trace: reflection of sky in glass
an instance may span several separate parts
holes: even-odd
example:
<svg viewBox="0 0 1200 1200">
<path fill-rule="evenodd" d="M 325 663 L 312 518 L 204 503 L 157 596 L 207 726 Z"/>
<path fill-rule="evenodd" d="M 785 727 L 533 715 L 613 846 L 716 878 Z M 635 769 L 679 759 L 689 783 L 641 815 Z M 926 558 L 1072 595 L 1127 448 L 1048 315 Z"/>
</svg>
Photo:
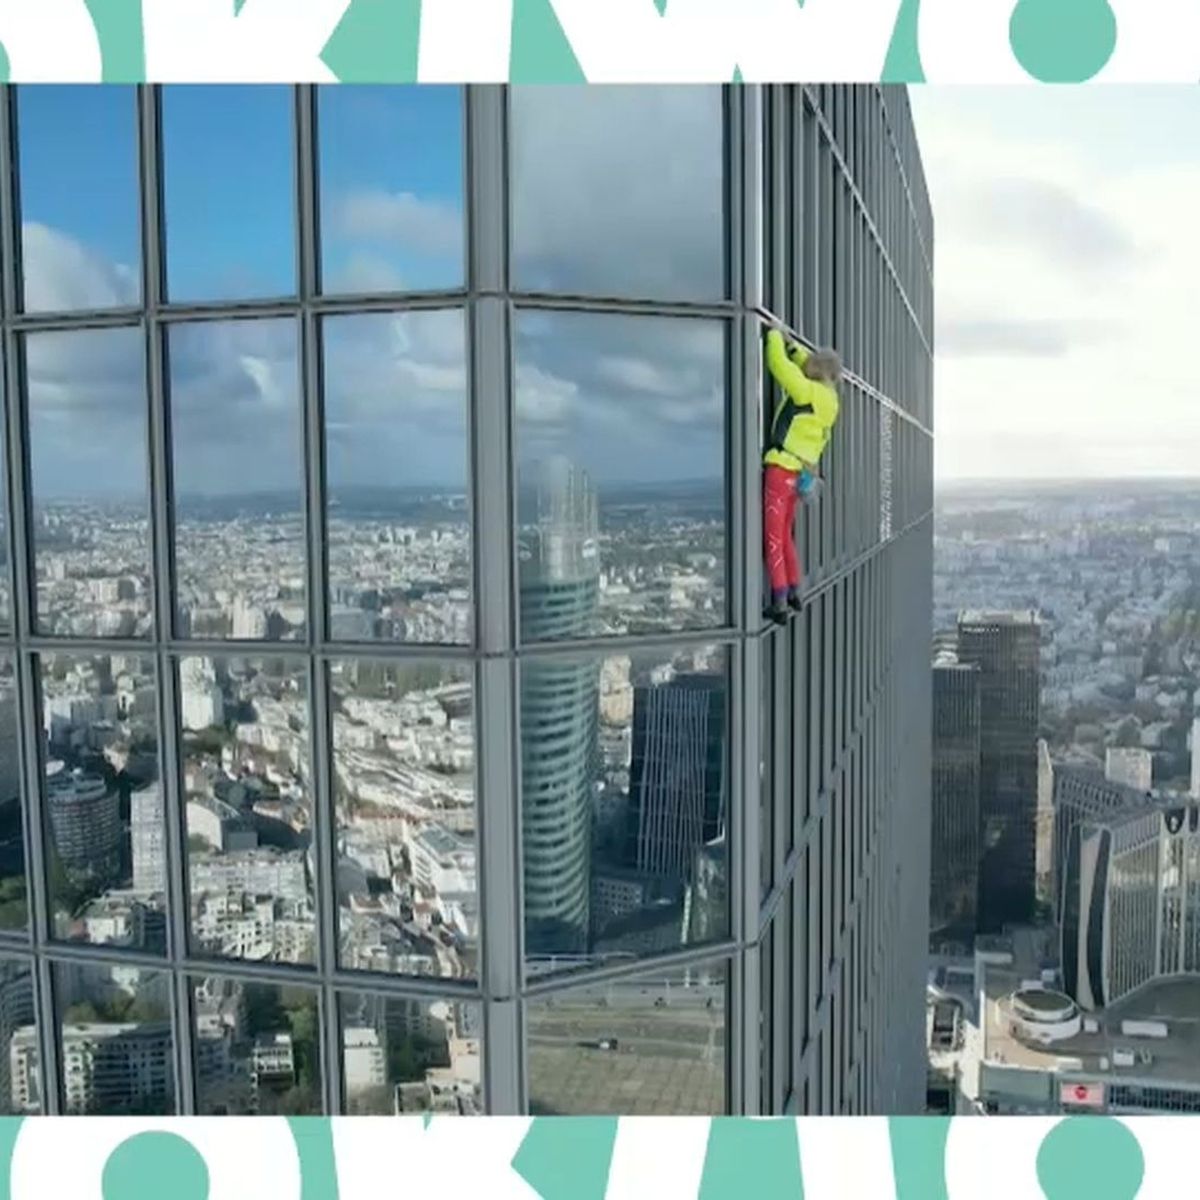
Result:
<svg viewBox="0 0 1200 1200">
<path fill-rule="evenodd" d="M 140 296 L 140 258 L 135 93 L 132 87 L 74 86 L 23 86 L 18 91 L 19 168 L 25 311 L 63 310 L 136 304 Z"/>
<path fill-rule="evenodd" d="M 610 296 L 718 300 L 726 295 L 723 214 L 723 103 L 721 87 L 606 86 L 512 88 L 513 281 L 519 289 Z"/>
<path fill-rule="evenodd" d="M 596 486 L 710 480 L 718 491 L 724 471 L 725 332 L 720 322 L 653 317 L 521 312 L 516 325 L 516 400 L 520 459 L 524 462 L 563 454 L 588 472 Z"/>
<path fill-rule="evenodd" d="M 25 347 L 27 372 L 34 505 L 60 498 L 116 498 L 144 500 L 147 493 L 147 460 L 144 344 L 138 328 L 123 328 L 28 334 Z"/>
<path fill-rule="evenodd" d="M 465 328 L 461 310 L 400 314 L 371 314 L 329 318 L 324 323 L 328 474 L 332 491 L 355 485 L 398 488 L 431 487 L 465 491 L 467 461 Z"/>
<path fill-rule="evenodd" d="M 175 485 L 178 497 L 288 492 L 292 505 L 299 506 L 302 449 L 297 325 L 291 318 L 178 324 L 171 327 L 169 338 L 170 397 L 174 445 Z"/>
<path fill-rule="evenodd" d="M 405 291 L 461 287 L 464 275 L 462 92 L 454 87 L 336 85 L 319 89 L 319 164 L 323 286 L 327 292 Z"/>
<path fill-rule="evenodd" d="M 211 87 L 179 85 L 162 89 L 162 129 L 167 257 L 167 292 L 173 301 L 232 299 L 293 294 L 295 290 L 295 234 L 293 125 L 293 91 L 288 87 L 255 85 Z"/>
</svg>

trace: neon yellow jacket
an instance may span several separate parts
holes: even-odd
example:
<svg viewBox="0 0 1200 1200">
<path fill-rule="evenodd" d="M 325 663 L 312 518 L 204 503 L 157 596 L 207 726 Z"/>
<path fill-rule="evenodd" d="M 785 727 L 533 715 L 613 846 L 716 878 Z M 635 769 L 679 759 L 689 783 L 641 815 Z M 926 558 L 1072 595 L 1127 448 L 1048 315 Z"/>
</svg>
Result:
<svg viewBox="0 0 1200 1200">
<path fill-rule="evenodd" d="M 802 369 L 811 352 L 806 348 L 794 343 L 789 350 L 781 333 L 773 328 L 766 338 L 766 361 L 771 374 L 783 390 L 784 397 L 775 408 L 764 459 L 767 464 L 798 472 L 805 466 L 815 467 L 828 442 L 833 427 L 838 417 L 840 405 L 836 389 L 828 384 L 807 378 Z"/>
</svg>

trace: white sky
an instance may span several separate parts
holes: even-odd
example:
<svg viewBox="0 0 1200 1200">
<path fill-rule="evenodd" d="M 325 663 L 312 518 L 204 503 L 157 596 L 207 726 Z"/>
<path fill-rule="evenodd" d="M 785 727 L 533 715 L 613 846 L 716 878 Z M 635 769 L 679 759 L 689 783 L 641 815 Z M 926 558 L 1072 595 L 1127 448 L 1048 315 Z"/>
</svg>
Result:
<svg viewBox="0 0 1200 1200">
<path fill-rule="evenodd" d="M 910 94 L 934 211 L 937 332 L 935 377 L 936 473 L 938 479 L 1157 476 L 1200 476 L 1200 88 L 1109 86 L 1077 88 L 913 87 Z"/>
</svg>

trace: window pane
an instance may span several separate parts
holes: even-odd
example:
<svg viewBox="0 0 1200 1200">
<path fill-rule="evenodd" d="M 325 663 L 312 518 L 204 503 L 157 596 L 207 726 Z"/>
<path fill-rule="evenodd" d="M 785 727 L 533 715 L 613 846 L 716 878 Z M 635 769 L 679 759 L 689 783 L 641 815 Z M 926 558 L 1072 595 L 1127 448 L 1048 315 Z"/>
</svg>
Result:
<svg viewBox="0 0 1200 1200">
<path fill-rule="evenodd" d="M 308 988 L 244 982 L 215 975 L 193 980 L 194 1040 L 198 1114 L 205 1115 L 319 1115 L 322 1110 L 318 1033 L 319 1011 L 317 992 Z"/>
<path fill-rule="evenodd" d="M 18 743 L 18 702 L 12 657 L 4 653 L 0 658 L 0 930 L 26 929 L 28 921 L 27 892 L 21 797 L 21 774 Z M 0 1106 L 6 1101 L 0 1094 Z"/>
<path fill-rule="evenodd" d="M 291 87 L 255 85 L 173 85 L 162 89 L 162 118 L 167 294 L 174 303 L 294 295 L 296 255 L 293 91 Z"/>
<path fill-rule="evenodd" d="M 725 330 L 721 323 L 663 318 L 526 312 L 518 316 L 516 378 L 519 501 L 521 634 L 524 641 L 581 637 L 592 634 L 645 633 L 720 625 L 726 621 Z"/>
<path fill-rule="evenodd" d="M 370 86 L 342 84 L 318 88 L 320 211 L 323 290 L 329 293 L 395 292 L 461 288 L 464 278 L 463 155 L 463 93 L 461 88 L 437 86 Z"/>
<path fill-rule="evenodd" d="M 54 963 L 53 983 L 59 1026 L 63 1109 L 67 1114 L 148 1116 L 176 1112 L 169 974 L 130 967 Z"/>
<path fill-rule="evenodd" d="M 0 960 L 0 1013 L 4 1014 L 0 1027 L 0 1038 L 0 1116 L 38 1114 L 41 1110 L 41 1077 L 33 978 L 29 961 L 3 956 Z"/>
<path fill-rule="evenodd" d="M 513 283 L 518 290 L 661 299 L 718 300 L 726 296 L 723 160 L 723 100 L 721 87 L 602 86 L 518 87 L 511 89 L 513 248 Z"/>
<path fill-rule="evenodd" d="M 339 999 L 346 1114 L 384 1116 L 419 1113 L 446 1115 L 476 1115 L 481 1111 L 480 1050 L 483 1016 L 479 1004 L 440 1001 L 428 1002 L 373 994 L 341 993 Z"/>
<path fill-rule="evenodd" d="M 460 978 L 477 974 L 478 902 L 476 881 L 473 700 L 470 668 L 426 664 L 348 660 L 331 667 L 336 820 L 337 874 L 341 935 L 340 956 L 344 968 Z"/>
<path fill-rule="evenodd" d="M 306 568 L 301 414 L 297 330 L 292 320 L 250 320 L 173 325 L 169 338 L 170 378 L 176 520 L 175 539 L 178 588 L 178 631 L 181 637 L 286 640 L 303 638 L 306 624 Z"/>
<path fill-rule="evenodd" d="M 464 314 L 455 310 L 401 314 L 374 314 L 329 318 L 323 324 L 327 459 L 331 636 L 338 640 L 389 640 L 449 644 L 470 642 L 470 519 L 467 495 L 467 398 Z"/>
<path fill-rule="evenodd" d="M 25 341 L 30 430 L 31 475 L 39 631 L 48 635 L 90 637 L 145 636 L 152 626 L 149 569 L 148 481 L 144 349 L 139 328 L 33 333 Z"/>
<path fill-rule="evenodd" d="M 528 1004 L 530 1112 L 534 1115 L 719 1115 L 726 1113 L 725 965 L 721 963 L 573 991 Z"/>
<path fill-rule="evenodd" d="M 50 654 L 41 657 L 41 684 L 47 752 L 43 798 L 47 831 L 48 870 L 55 936 L 68 940 L 133 947 L 158 954 L 166 954 L 163 817 L 158 778 L 158 739 L 154 660 L 147 657 Z"/>
<path fill-rule="evenodd" d="M 141 296 L 140 214 L 135 89 L 110 85 L 20 86 L 17 93 L 23 303 L 25 312 L 101 309 L 139 304 Z"/>
<path fill-rule="evenodd" d="M 312 837 L 306 672 L 301 665 L 281 659 L 182 658 L 180 666 L 185 812 L 191 904 L 191 932 L 193 952 L 248 960 L 312 963 L 315 957 L 314 870 L 309 851 Z"/>
<path fill-rule="evenodd" d="M 701 646 L 665 656 L 661 651 L 626 656 L 535 659 L 522 663 L 520 697 L 524 884 L 527 951 L 532 972 L 662 952 L 727 935 L 726 858 L 727 721 L 725 654 L 719 647 Z"/>
</svg>

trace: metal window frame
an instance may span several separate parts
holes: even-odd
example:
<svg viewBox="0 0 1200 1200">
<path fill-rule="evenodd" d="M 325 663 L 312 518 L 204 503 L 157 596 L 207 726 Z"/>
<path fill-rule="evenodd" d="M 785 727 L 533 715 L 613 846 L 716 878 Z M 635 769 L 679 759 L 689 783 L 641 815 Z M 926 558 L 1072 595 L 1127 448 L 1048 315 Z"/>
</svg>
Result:
<svg viewBox="0 0 1200 1200">
<path fill-rule="evenodd" d="M 0 633 L 0 654 L 11 654 L 16 678 L 30 932 L 0 934 L 0 952 L 32 964 L 45 1110 L 59 1111 L 59 1050 L 51 983 L 54 963 L 124 964 L 167 972 L 172 984 L 178 1109 L 197 1109 L 191 988 L 197 974 L 312 988 L 318 1005 L 321 1101 L 327 1112 L 344 1111 L 339 995 L 344 992 L 479 1004 L 482 1016 L 485 1108 L 514 1115 L 528 1109 L 526 1006 L 563 991 L 720 961 L 725 964 L 728 1111 L 760 1112 L 759 1062 L 788 1044 L 781 1036 L 760 1048 L 762 1003 L 778 1016 L 792 987 L 791 1063 L 774 1064 L 785 1107 L 800 1112 L 831 1105 L 835 1047 L 857 1062 L 842 1025 L 864 1023 L 860 1085 L 840 1089 L 846 1103 L 865 1111 L 900 1094 L 891 1068 L 871 1055 L 892 1052 L 899 1027 L 884 1029 L 882 996 L 908 984 L 891 948 L 894 850 L 887 846 L 898 795 L 910 796 L 922 768 L 899 733 L 903 681 L 922 616 L 898 564 L 923 562 L 930 549 L 932 224 L 919 163 L 898 133 L 910 119 L 885 88 L 763 84 L 723 89 L 727 296 L 703 302 L 517 292 L 509 276 L 511 209 L 509 88 L 475 84 L 462 90 L 465 276 L 461 287 L 425 293 L 325 295 L 320 292 L 318 90 L 293 87 L 297 295 L 287 298 L 174 305 L 166 300 L 159 87 L 136 88 L 143 297 L 136 309 L 22 313 L 14 88 L 0 88 L 0 263 L 10 621 Z M 719 320 L 727 331 L 727 615 L 722 625 L 649 636 L 519 645 L 516 588 L 513 342 L 516 312 L 528 310 Z M 521 874 L 519 675 L 522 660 L 638 652 L 700 644 L 724 647 L 730 684 L 729 939 L 587 972 L 525 978 Z M 329 638 L 321 321 L 329 315 L 454 309 L 464 313 L 469 390 L 467 440 L 474 618 L 470 645 L 340 642 Z M 470 670 L 475 696 L 480 969 L 476 982 L 387 976 L 338 968 L 329 664 L 356 659 L 438 661 Z M 298 322 L 308 621 L 304 637 L 284 643 L 177 638 L 167 332 L 176 322 L 283 317 Z M 181 804 L 179 659 L 232 654 L 289 658 L 303 664 L 308 689 L 319 960 L 310 967 L 207 959 L 189 952 L 186 831 Z M 41 635 L 32 625 L 34 586 L 28 431 L 20 339 L 29 332 L 137 327 L 145 339 L 154 633 L 147 639 L 78 639 Z M 155 661 L 169 903 L 167 957 L 51 939 L 35 664 L 48 653 L 140 654 Z M 764 404 L 760 341 L 763 322 L 781 323 L 804 342 L 842 339 L 850 366 L 826 511 L 804 515 L 809 586 L 802 615 L 785 634 L 763 628 L 759 464 Z M 759 735 L 775 728 L 768 815 L 774 842 L 771 888 L 761 882 Z M 880 413 L 893 424 L 893 522 L 885 537 L 880 529 Z M 765 712 L 759 697 L 768 655 L 775 668 L 774 703 L 792 711 Z M 835 864 L 848 874 L 844 920 L 833 922 Z M 811 946 L 814 888 L 824 879 L 826 908 Z M 762 954 L 774 954 L 771 995 L 761 994 Z M 789 904 L 792 938 L 782 938 L 781 905 Z M 850 821 L 835 830 L 835 795 Z M 828 861 L 840 839 L 844 863 Z M 844 954 L 856 957 L 845 983 Z"/>
</svg>

